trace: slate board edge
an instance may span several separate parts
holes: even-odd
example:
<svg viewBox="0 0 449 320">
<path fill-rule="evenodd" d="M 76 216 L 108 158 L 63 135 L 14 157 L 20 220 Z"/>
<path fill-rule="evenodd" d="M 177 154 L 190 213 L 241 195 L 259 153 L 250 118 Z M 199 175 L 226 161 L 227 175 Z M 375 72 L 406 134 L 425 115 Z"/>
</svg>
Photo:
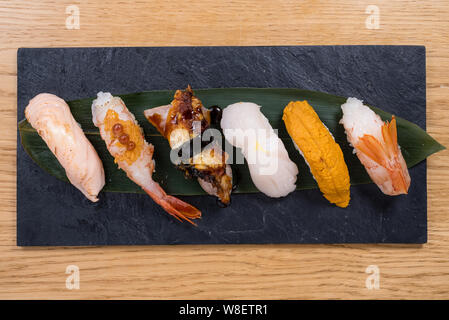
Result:
<svg viewBox="0 0 449 320">
<path fill-rule="evenodd" d="M 67 245 L 64 244 L 55 246 L 63 246 L 76 247 L 93 246 L 116 245 L 121 246 L 124 244 L 110 244 L 106 243 L 102 244 L 100 243 L 98 244 Z M 353 242 L 344 242 L 350 244 L 373 245 L 371 244 L 399 244 L 407 244 L 402 242 L 363 243 Z M 257 243 L 260 244 L 316 244 L 315 242 L 304 242 L 300 243 L 292 242 L 287 242 L 275 243 L 268 242 L 264 243 Z M 370 45 L 361 45 L 363 46 L 355 45 L 339 45 L 335 46 L 327 46 L 330 47 L 373 47 Z M 77 49 L 104 48 L 106 47 L 61 47 L 60 49 Z M 19 48 L 17 53 L 18 57 L 20 52 L 24 49 L 43 50 L 48 49 L 58 49 L 60 48 Z M 411 45 L 403 46 L 399 45 L 398 47 L 424 47 L 424 56 L 426 55 L 426 50 L 425 46 L 416 45 L 418 46 Z M 195 48 L 195 46 L 182 46 L 180 47 L 155 47 L 158 48 Z M 426 226 L 426 236 L 423 241 L 412 243 L 412 244 L 421 244 L 427 242 L 427 225 Z M 163 244 L 132 244 L 135 245 L 144 246 L 151 245 L 174 245 L 165 243 Z M 258 47 L 266 48 L 275 47 L 291 47 L 289 46 L 255 46 Z M 127 48 L 143 48 L 141 47 L 110 47 L 114 49 Z M 175 244 L 196 245 L 196 243 L 173 243 Z M 228 243 L 216 242 L 218 243 L 211 242 L 206 244 L 226 244 Z M 17 237 L 17 245 L 22 247 L 22 244 Z M 38 247 L 43 245 L 32 245 L 26 244 L 23 246 L 29 246 Z M 322 46 L 317 46 L 314 45 L 310 46 L 300 46 L 303 47 L 324 47 Z M 17 140 L 20 145 L 20 137 L 17 129 L 18 140 Z M 319 242 L 321 244 L 333 244 L 335 243 Z M 19 121 L 21 121 L 19 111 L 17 115 Z M 227 46 L 213 46 L 218 48 L 223 47 L 229 47 Z M 17 82 L 19 85 L 19 74 L 17 78 Z M 253 244 L 247 242 L 242 244 Z M 426 62 L 425 56 L 424 58 L 424 64 Z M 241 243 L 229 243 L 232 244 L 239 244 Z M 427 201 L 426 203 L 426 212 L 427 210 Z M 239 46 L 231 46 L 237 48 Z M 424 122 L 424 130 L 425 126 L 426 122 Z M 17 162 L 19 160 L 17 154 Z M 252 46 L 244 46 L 247 47 L 254 47 Z M 18 204 L 18 196 L 17 199 L 17 206 Z M 19 100 L 19 95 L 17 96 L 18 100 Z M 155 48 L 153 47 L 146 47 L 149 48 Z M 207 48 L 206 46 L 203 48 Z M 425 92 L 426 95 L 426 89 Z"/>
</svg>

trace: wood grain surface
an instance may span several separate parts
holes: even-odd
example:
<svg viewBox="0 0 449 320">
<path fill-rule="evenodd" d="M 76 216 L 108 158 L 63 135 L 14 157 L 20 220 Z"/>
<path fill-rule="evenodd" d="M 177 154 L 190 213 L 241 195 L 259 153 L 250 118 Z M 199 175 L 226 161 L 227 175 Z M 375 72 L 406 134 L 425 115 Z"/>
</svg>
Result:
<svg viewBox="0 0 449 320">
<path fill-rule="evenodd" d="M 428 158 L 428 222 L 429 242 L 423 246 L 403 245 L 252 245 L 61 248 L 21 248 L 16 246 L 16 151 L 17 119 L 16 84 L 17 76 L 16 55 L 18 47 L 108 46 L 243 45 L 311 45 L 358 44 L 427 45 L 427 131 L 442 144 L 449 146 L 449 1 L 348 1 L 277 1 L 273 0 L 253 1 L 234 0 L 226 1 L 75 1 L 40 0 L 36 1 L 0 0 L 0 126 L 2 130 L 0 137 L 0 298 L 13 299 L 24 298 L 75 299 L 79 298 L 226 299 L 252 298 L 257 299 L 308 299 L 449 298 L 449 151 L 444 151 Z M 68 290 L 66 286 L 66 266 L 74 264 L 80 268 L 80 289 Z M 380 289 L 367 290 L 365 269 L 371 264 L 380 268 Z M 365 25 L 367 5 L 377 5 L 380 12 L 380 29 L 368 29 Z M 80 29 L 66 29 L 67 5 L 77 5 L 80 11 Z"/>
</svg>

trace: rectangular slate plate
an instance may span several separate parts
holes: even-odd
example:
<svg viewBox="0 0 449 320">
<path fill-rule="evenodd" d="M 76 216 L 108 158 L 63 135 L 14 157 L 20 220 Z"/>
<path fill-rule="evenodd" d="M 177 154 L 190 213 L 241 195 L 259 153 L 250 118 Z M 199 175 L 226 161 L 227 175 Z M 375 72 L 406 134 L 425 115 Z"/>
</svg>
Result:
<svg viewBox="0 0 449 320">
<path fill-rule="evenodd" d="M 262 194 L 235 194 L 231 206 L 225 209 L 217 207 L 214 198 L 210 196 L 180 197 L 203 211 L 203 217 L 196 228 L 186 223 L 182 224 L 171 218 L 146 195 L 134 194 L 100 193 L 100 202 L 94 204 L 85 199 L 74 187 L 51 176 L 39 168 L 24 151 L 18 138 L 17 163 L 17 245 L 22 246 L 143 245 L 148 244 L 335 243 L 423 243 L 427 242 L 426 163 L 422 162 L 410 170 L 412 181 L 408 196 L 390 197 L 383 195 L 374 184 L 351 186 L 351 202 L 349 208 L 343 209 L 330 205 L 317 190 L 296 191 L 282 199 L 271 199 Z M 176 89 L 191 84 L 193 88 L 246 87 L 286 87 L 321 91 L 342 96 L 355 96 L 373 105 L 411 121 L 425 129 L 426 111 L 425 46 L 295 46 L 291 47 L 170 47 L 18 49 L 18 121 L 24 118 L 24 109 L 31 98 L 42 92 L 54 93 L 66 100 L 94 97 L 101 90 L 119 94 L 161 89 Z"/>
</svg>

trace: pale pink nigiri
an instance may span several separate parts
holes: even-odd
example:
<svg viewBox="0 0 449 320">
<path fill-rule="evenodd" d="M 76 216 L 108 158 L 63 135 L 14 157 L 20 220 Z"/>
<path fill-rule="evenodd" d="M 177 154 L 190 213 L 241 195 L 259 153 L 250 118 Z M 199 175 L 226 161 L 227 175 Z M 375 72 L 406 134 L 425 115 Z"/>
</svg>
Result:
<svg viewBox="0 0 449 320">
<path fill-rule="evenodd" d="M 80 126 L 75 120 L 72 115 L 69 107 L 64 100 L 52 94 L 42 93 L 33 98 L 29 103 L 25 110 L 25 115 L 28 121 L 42 138 L 65 170 L 67 177 L 71 183 L 85 195 L 90 200 L 94 202 L 98 201 L 98 194 L 105 184 L 105 179 L 103 165 L 97 153 L 92 145 L 85 135 Z"/>
</svg>

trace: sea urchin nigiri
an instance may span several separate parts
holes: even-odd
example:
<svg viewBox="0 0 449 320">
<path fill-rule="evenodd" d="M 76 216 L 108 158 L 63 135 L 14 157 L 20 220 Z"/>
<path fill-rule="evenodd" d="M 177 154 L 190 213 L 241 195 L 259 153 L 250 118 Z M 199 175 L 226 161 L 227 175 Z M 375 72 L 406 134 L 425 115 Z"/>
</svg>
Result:
<svg viewBox="0 0 449 320">
<path fill-rule="evenodd" d="M 307 101 L 292 101 L 284 108 L 283 119 L 289 134 L 294 142 L 295 146 L 304 158 L 310 169 L 312 174 L 325 198 L 340 207 L 347 207 L 350 199 L 350 181 L 348 169 L 345 162 L 341 148 L 335 141 L 328 129 L 322 122 L 317 114 Z"/>
</svg>

